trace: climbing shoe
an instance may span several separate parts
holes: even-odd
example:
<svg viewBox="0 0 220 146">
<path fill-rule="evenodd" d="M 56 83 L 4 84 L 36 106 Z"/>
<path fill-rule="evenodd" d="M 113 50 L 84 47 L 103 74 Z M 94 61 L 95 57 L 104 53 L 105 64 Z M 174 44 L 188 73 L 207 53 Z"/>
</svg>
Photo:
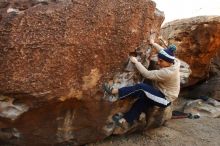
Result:
<svg viewBox="0 0 220 146">
<path fill-rule="evenodd" d="M 108 101 L 113 102 L 117 101 L 119 99 L 118 94 L 114 94 L 116 95 L 112 94 L 112 89 L 113 91 L 114 84 L 110 85 L 108 83 L 104 83 L 102 87 L 103 87 L 104 92 L 104 96 L 103 99 Z"/>
<path fill-rule="evenodd" d="M 125 133 L 129 130 L 130 124 L 126 121 L 127 120 L 123 118 L 123 114 L 122 113 L 118 113 L 114 115 L 113 115 L 112 119 L 116 126 L 114 130 L 113 134 L 121 134 Z"/>
<path fill-rule="evenodd" d="M 116 114 L 112 116 L 112 120 L 117 124 L 118 124 L 119 120 L 123 118 L 123 114 L 121 113 L 116 113 Z"/>
<path fill-rule="evenodd" d="M 104 83 L 102 86 L 103 90 L 110 95 L 112 95 L 113 85 L 115 84 L 109 85 L 108 83 Z"/>
</svg>

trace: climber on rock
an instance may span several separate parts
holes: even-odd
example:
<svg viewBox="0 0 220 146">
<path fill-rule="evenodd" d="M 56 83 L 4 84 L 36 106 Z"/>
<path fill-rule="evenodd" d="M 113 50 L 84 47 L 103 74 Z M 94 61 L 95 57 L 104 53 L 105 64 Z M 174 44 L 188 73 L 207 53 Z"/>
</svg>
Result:
<svg viewBox="0 0 220 146">
<path fill-rule="evenodd" d="M 131 62 L 135 65 L 137 69 L 145 78 L 153 81 L 153 86 L 143 83 L 136 84 L 132 86 L 130 86 L 119 88 L 114 87 L 114 84 L 111 85 L 106 82 L 103 86 L 104 91 L 110 96 L 105 96 L 106 100 L 112 101 L 121 100 L 130 97 L 137 98 L 137 99 L 129 111 L 121 115 L 117 114 L 113 116 L 113 120 L 120 126 L 131 126 L 135 120 L 138 120 L 139 116 L 146 111 L 149 106 L 158 106 L 164 108 L 168 107 L 174 100 L 178 97 L 180 89 L 180 61 L 175 57 L 174 52 L 176 49 L 176 45 L 171 45 L 167 48 L 164 49 L 163 47 L 154 42 L 154 38 L 150 36 L 150 44 L 157 50 L 158 54 L 158 64 L 160 68 L 159 70 L 149 70 L 144 67 L 135 57 L 130 57 Z M 113 96 L 114 100 L 111 100 Z"/>
</svg>

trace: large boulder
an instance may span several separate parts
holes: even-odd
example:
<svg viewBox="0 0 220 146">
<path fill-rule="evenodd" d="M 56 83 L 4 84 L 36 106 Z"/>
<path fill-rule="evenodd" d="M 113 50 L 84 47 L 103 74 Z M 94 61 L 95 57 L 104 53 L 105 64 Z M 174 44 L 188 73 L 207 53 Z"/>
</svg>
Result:
<svg viewBox="0 0 220 146">
<path fill-rule="evenodd" d="M 168 40 L 168 43 L 172 43 L 176 44 L 178 48 L 177 52 L 177 56 L 181 59 L 187 62 L 190 66 L 192 73 L 186 86 L 193 85 L 199 82 L 208 78 L 210 69 L 210 63 L 212 59 L 219 50 L 220 46 L 220 16 L 202 16 L 198 17 L 191 18 L 178 20 L 171 22 L 165 24 L 160 32 L 165 40 Z"/>
<path fill-rule="evenodd" d="M 218 49 L 218 51 L 215 55 L 211 61 L 210 72 L 210 76 L 213 76 L 211 77 L 216 76 L 220 76 L 220 49 Z"/>
<path fill-rule="evenodd" d="M 25 0 L 19 1 L 13 0 L 1 2 L 0 7 L 1 14 L 0 19 L 0 100 L 0 139 L 12 144 L 25 145 L 46 145 L 63 144 L 80 145 L 105 138 L 112 133 L 107 133 L 102 129 L 111 115 L 117 112 L 124 106 L 127 111 L 130 102 L 126 101 L 121 101 L 114 104 L 101 100 L 103 93 L 100 87 L 104 81 L 111 79 L 117 74 L 123 71 L 125 61 L 130 52 L 134 52 L 136 48 L 143 47 L 148 43 L 147 39 L 152 31 L 159 32 L 161 24 L 164 19 L 164 15 L 155 8 L 155 3 L 149 0 L 95 0 L 65 1 L 61 0 L 55 1 Z"/>
<path fill-rule="evenodd" d="M 220 76 L 216 76 L 212 77 L 206 81 L 202 83 L 195 86 L 189 88 L 189 91 L 188 89 L 184 91 L 184 96 L 188 96 L 187 97 L 195 99 L 206 96 L 209 97 L 213 98 L 220 101 Z"/>
<path fill-rule="evenodd" d="M 206 81 L 201 83 L 202 84 L 198 84 L 195 86 L 189 88 L 191 89 L 184 91 L 185 96 L 195 99 L 200 97 L 204 97 L 205 96 L 213 98 L 220 101 L 220 49 L 218 49 L 218 51 L 214 57 L 211 60 L 210 68 L 209 77 Z"/>
</svg>

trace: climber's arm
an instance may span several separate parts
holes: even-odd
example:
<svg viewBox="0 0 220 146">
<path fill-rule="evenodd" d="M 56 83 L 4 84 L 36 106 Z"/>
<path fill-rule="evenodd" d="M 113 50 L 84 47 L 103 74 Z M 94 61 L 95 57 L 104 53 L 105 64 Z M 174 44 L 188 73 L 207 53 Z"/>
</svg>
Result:
<svg viewBox="0 0 220 146">
<path fill-rule="evenodd" d="M 156 43 L 155 43 L 153 39 L 151 37 L 150 42 L 150 43 L 155 49 L 156 47 L 157 52 L 159 52 L 164 49 L 163 47 Z"/>
</svg>

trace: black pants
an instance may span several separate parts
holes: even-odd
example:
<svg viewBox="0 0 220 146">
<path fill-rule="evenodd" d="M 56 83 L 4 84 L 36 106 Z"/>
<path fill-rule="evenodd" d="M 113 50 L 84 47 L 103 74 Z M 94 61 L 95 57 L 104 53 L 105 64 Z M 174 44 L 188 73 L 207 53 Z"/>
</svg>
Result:
<svg viewBox="0 0 220 146">
<path fill-rule="evenodd" d="M 128 112 L 124 114 L 124 118 L 131 124 L 132 124 L 134 120 L 137 120 L 142 112 L 146 112 L 148 108 L 155 105 L 161 107 L 165 108 L 171 104 L 171 102 L 169 102 L 161 92 L 153 87 L 147 84 L 141 83 L 142 84 L 137 84 L 133 86 L 125 87 L 119 89 L 119 98 L 122 99 L 126 99 L 124 98 L 131 97 L 138 98 L 135 102 L 131 108 Z"/>
</svg>

